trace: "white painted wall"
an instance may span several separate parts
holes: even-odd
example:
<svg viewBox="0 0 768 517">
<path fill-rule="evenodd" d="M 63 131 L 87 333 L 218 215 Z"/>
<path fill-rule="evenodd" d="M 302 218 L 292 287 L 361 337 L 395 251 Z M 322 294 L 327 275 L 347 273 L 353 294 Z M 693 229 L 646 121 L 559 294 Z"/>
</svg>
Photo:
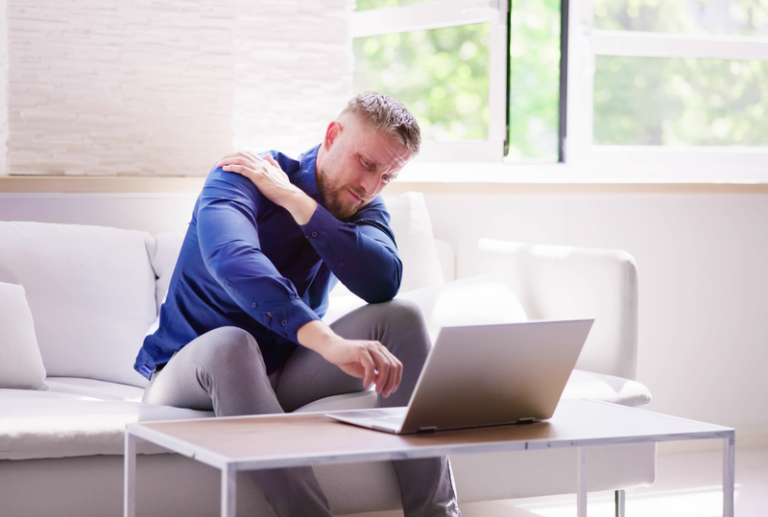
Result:
<svg viewBox="0 0 768 517">
<path fill-rule="evenodd" d="M 625 249 L 635 256 L 639 267 L 640 301 L 639 356 L 638 379 L 650 388 L 654 397 L 649 409 L 736 427 L 739 431 L 768 430 L 768 265 L 768 235 L 763 226 L 768 217 L 768 195 L 729 194 L 641 194 L 443 195 L 431 194 L 426 196 L 436 235 L 458 247 L 465 256 L 481 237 L 539 243 Z M 155 233 L 184 228 L 190 217 L 196 195 L 122 195 L 0 194 L 0 220 L 22 220 L 98 224 L 145 230 Z M 459 275 L 472 275 L 470 259 L 459 262 Z"/>
</svg>

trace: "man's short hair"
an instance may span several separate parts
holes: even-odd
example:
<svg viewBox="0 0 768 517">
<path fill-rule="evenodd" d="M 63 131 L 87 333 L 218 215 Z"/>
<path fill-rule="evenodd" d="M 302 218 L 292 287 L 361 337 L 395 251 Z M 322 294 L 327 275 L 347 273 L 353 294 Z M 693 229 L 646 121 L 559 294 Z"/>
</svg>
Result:
<svg viewBox="0 0 768 517">
<path fill-rule="evenodd" d="M 418 153 L 421 141 L 420 128 L 416 119 L 403 103 L 387 95 L 374 92 L 365 92 L 351 99 L 340 114 L 355 113 L 378 130 L 393 135 L 414 156 Z"/>
</svg>

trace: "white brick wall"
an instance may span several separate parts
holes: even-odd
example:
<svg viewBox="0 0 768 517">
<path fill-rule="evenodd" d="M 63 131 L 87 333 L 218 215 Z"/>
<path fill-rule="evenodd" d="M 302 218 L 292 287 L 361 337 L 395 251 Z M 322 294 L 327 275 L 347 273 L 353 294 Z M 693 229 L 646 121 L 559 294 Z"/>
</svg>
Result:
<svg viewBox="0 0 768 517">
<path fill-rule="evenodd" d="M 348 22 L 354 0 L 331 0 L 317 1 L 295 0 L 267 1 L 237 0 L 238 12 L 235 37 L 236 76 L 235 109 L 233 122 L 235 147 L 253 149 L 276 148 L 296 154 L 321 141 L 327 124 L 336 117 L 345 104 L 352 90 L 352 75 L 353 57 Z"/>
<path fill-rule="evenodd" d="M 351 90 L 352 55 L 347 26 L 351 0 L 221 0 L 67 0 L 0 0 L 7 2 L 5 25 L 8 54 L 8 81 L 0 81 L 0 103 L 7 88 L 6 107 L 0 130 L 7 129 L 7 166 L 1 169 L 9 174 L 124 175 L 203 175 L 221 154 L 245 146 L 261 149 L 278 146 L 295 152 L 321 140 L 324 125 L 336 115 Z"/>
</svg>

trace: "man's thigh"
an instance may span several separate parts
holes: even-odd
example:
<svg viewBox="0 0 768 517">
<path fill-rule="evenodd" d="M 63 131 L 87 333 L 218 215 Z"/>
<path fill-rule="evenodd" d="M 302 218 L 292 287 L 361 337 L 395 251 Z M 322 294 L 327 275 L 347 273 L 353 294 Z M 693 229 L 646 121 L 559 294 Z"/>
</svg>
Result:
<svg viewBox="0 0 768 517">
<path fill-rule="evenodd" d="M 143 402 L 217 412 L 217 416 L 229 416 L 241 414 L 281 413 L 273 391 L 273 379 L 268 377 L 260 350 L 254 338 L 244 330 L 233 327 L 223 327 L 208 332 L 192 341 L 175 354 L 162 370 L 157 373 L 145 391 Z"/>
</svg>

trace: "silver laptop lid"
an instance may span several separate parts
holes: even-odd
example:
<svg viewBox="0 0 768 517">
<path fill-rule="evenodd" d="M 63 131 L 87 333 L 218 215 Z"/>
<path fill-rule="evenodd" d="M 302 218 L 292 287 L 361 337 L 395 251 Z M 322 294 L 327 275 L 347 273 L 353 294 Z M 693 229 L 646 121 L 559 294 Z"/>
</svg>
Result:
<svg viewBox="0 0 768 517">
<path fill-rule="evenodd" d="M 443 327 L 424 367 L 409 404 L 408 411 L 401 432 L 405 433 L 428 429 L 448 429 L 500 424 L 529 420 L 543 420 L 551 417 L 594 321 L 586 320 L 543 321 L 477 326 Z"/>
</svg>

